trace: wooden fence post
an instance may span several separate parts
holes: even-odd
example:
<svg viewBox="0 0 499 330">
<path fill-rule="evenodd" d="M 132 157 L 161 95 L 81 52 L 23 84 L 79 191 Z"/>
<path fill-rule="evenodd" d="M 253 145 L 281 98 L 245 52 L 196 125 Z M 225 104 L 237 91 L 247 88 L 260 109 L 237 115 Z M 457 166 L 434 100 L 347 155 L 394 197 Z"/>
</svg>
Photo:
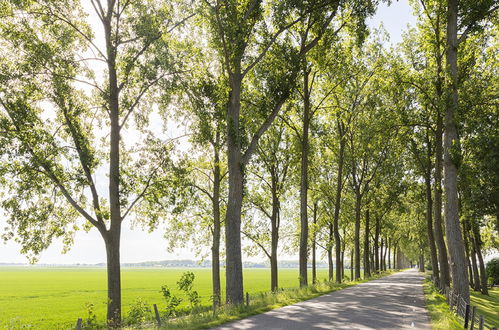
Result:
<svg viewBox="0 0 499 330">
<path fill-rule="evenodd" d="M 476 306 L 472 306 L 471 319 L 471 324 L 470 329 L 474 329 L 475 317 Z"/>
<path fill-rule="evenodd" d="M 470 306 L 469 304 L 466 304 L 465 312 L 465 316 L 464 327 L 466 329 L 468 329 L 469 318 Z"/>
<path fill-rule="evenodd" d="M 246 305 L 249 306 L 249 294 L 250 293 L 246 292 Z"/>
<path fill-rule="evenodd" d="M 480 315 L 479 320 L 480 320 L 479 323 L 479 330 L 483 330 L 484 326 L 484 320 L 483 315 Z"/>
<path fill-rule="evenodd" d="M 78 318 L 76 325 L 75 330 L 81 330 L 82 324 L 82 319 L 80 318 Z"/>
<path fill-rule="evenodd" d="M 155 315 L 158 328 L 159 327 L 161 326 L 161 320 L 159 312 L 156 304 L 153 305 L 155 313 Z"/>
</svg>

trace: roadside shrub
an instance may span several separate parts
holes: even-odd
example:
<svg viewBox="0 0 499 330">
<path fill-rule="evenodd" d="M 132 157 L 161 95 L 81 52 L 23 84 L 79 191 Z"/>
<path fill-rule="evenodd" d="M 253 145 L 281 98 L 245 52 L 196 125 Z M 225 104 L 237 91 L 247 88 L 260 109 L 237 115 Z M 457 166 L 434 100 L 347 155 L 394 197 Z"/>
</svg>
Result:
<svg viewBox="0 0 499 330">
<path fill-rule="evenodd" d="M 130 325 L 143 323 L 151 318 L 151 309 L 145 301 L 138 297 L 130 306 L 130 310 L 126 319 L 126 324 Z"/>
<path fill-rule="evenodd" d="M 166 303 L 166 314 L 167 318 L 176 316 L 176 309 L 180 303 L 181 303 L 182 299 L 178 298 L 174 295 L 171 292 L 167 285 L 161 287 L 161 291 Z"/>
<path fill-rule="evenodd" d="M 97 326 L 97 318 L 94 309 L 95 307 L 93 303 L 86 303 L 85 306 L 88 315 L 86 319 L 84 320 L 83 321 L 83 326 L 86 327 L 92 328 Z"/>
<path fill-rule="evenodd" d="M 499 258 L 494 258 L 487 263 L 486 268 L 486 273 L 488 278 L 492 278 L 493 285 L 499 285 Z"/>
<path fill-rule="evenodd" d="M 190 303 L 192 309 L 193 309 L 198 306 L 200 302 L 200 298 L 198 292 L 194 290 L 192 290 L 195 277 L 194 273 L 193 273 L 189 271 L 183 273 L 180 279 L 177 283 L 179 289 L 185 292 L 187 296 Z"/>
</svg>

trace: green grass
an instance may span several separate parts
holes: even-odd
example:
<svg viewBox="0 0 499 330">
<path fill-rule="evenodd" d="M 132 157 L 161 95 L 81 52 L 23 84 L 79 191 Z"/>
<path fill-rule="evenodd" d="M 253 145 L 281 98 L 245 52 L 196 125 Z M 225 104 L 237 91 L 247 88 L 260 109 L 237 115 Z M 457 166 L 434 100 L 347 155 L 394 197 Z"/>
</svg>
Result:
<svg viewBox="0 0 499 330">
<path fill-rule="evenodd" d="M 0 328 L 18 328 L 29 325 L 37 329 L 53 329 L 73 327 L 78 317 L 86 318 L 88 315 L 85 306 L 88 302 L 94 304 L 98 323 L 104 322 L 107 296 L 105 268 L 76 268 L 0 267 Z M 208 307 L 211 303 L 211 269 L 169 269 L 129 268 L 122 270 L 122 292 L 123 316 L 127 315 L 129 306 L 135 299 L 140 297 L 150 305 L 157 303 L 159 308 L 164 307 L 163 300 L 160 290 L 162 285 L 168 285 L 176 295 L 182 296 L 176 288 L 176 283 L 183 272 L 189 270 L 195 272 L 194 290 L 197 290 L 201 298 L 201 304 Z M 270 269 L 244 269 L 244 289 L 252 295 L 270 290 Z M 291 288 L 298 286 L 298 269 L 282 269 L 279 273 L 279 282 L 281 288 Z M 322 281 L 327 277 L 327 269 L 318 269 L 318 279 Z"/>
<path fill-rule="evenodd" d="M 430 316 L 432 329 L 452 330 L 463 329 L 463 320 L 459 318 L 452 312 L 450 310 L 445 297 L 437 292 L 429 279 L 425 280 L 424 289 L 426 303 Z M 476 313 L 484 316 L 486 327 L 490 328 L 495 327 L 499 327 L 499 315 L 497 312 L 499 309 L 499 288 L 496 288 L 489 290 L 489 295 L 484 295 L 478 292 L 471 291 L 471 305 L 476 307 Z"/>
<path fill-rule="evenodd" d="M 471 305 L 472 305 L 477 307 L 477 313 L 483 315 L 485 320 L 485 325 L 490 328 L 495 327 L 499 327 L 499 288 L 489 289 L 489 295 L 484 295 L 478 292 L 471 291 Z"/>
<path fill-rule="evenodd" d="M 424 290 L 426 305 L 430 316 L 431 324 L 432 329 L 447 330 L 462 329 L 463 327 L 458 319 L 450 310 L 446 300 L 445 296 L 441 295 L 434 287 L 432 283 L 429 279 L 426 279 L 424 285 Z"/>
</svg>

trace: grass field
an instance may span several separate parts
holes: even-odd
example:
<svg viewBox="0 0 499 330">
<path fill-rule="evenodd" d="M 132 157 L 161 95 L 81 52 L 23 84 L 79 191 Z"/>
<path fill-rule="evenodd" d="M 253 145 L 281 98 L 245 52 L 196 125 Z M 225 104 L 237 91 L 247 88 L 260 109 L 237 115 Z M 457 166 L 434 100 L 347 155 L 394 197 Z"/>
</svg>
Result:
<svg viewBox="0 0 499 330">
<path fill-rule="evenodd" d="M 426 303 L 431 320 L 432 329 L 437 330 L 457 330 L 463 328 L 463 320 L 457 317 L 450 309 L 446 299 L 443 295 L 439 294 L 433 286 L 430 280 L 426 279 L 424 288 Z M 497 312 L 499 309 L 499 288 L 489 289 L 489 296 L 474 291 L 470 289 L 471 299 L 471 305 L 476 306 L 477 310 L 477 314 L 485 316 L 485 326 L 488 328 L 499 327 L 499 316 Z"/>
<path fill-rule="evenodd" d="M 88 313 L 85 305 L 93 302 L 98 321 L 104 321 L 106 308 L 107 291 L 106 286 L 106 273 L 104 268 L 40 268 L 0 267 L 0 327 L 13 329 L 29 326 L 38 329 L 57 329 L 74 327 L 77 317 L 86 318 Z M 130 304 L 139 297 L 151 305 L 155 303 L 161 308 L 162 304 L 161 285 L 168 285 L 175 294 L 182 295 L 176 288 L 176 284 L 182 273 L 188 270 L 195 274 L 194 289 L 198 291 L 203 305 L 209 305 L 211 301 L 211 272 L 210 268 L 188 269 L 178 269 L 124 268 L 122 272 L 122 301 L 125 316 Z M 251 294 L 270 290 L 270 269 L 244 269 L 244 289 Z M 279 273 L 279 279 L 280 287 L 287 288 L 298 286 L 298 269 L 282 269 Z M 318 279 L 323 281 L 327 276 L 327 269 L 318 269 Z"/>
</svg>

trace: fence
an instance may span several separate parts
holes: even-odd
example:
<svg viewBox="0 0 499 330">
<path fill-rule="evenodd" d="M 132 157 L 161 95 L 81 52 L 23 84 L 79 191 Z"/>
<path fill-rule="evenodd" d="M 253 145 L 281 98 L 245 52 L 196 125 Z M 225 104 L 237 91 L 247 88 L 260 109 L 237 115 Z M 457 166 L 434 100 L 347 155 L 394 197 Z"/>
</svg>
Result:
<svg viewBox="0 0 499 330">
<path fill-rule="evenodd" d="M 471 305 L 463 299 L 460 295 L 455 293 L 451 288 L 447 287 L 442 287 L 435 278 L 431 275 L 431 279 L 434 285 L 446 298 L 450 308 L 452 312 L 453 312 L 464 320 L 463 323 L 464 329 L 474 329 L 485 330 L 483 329 L 498 330 L 494 327 L 487 327 L 485 324 L 485 318 L 481 315 L 477 313 L 476 306 Z"/>
</svg>

